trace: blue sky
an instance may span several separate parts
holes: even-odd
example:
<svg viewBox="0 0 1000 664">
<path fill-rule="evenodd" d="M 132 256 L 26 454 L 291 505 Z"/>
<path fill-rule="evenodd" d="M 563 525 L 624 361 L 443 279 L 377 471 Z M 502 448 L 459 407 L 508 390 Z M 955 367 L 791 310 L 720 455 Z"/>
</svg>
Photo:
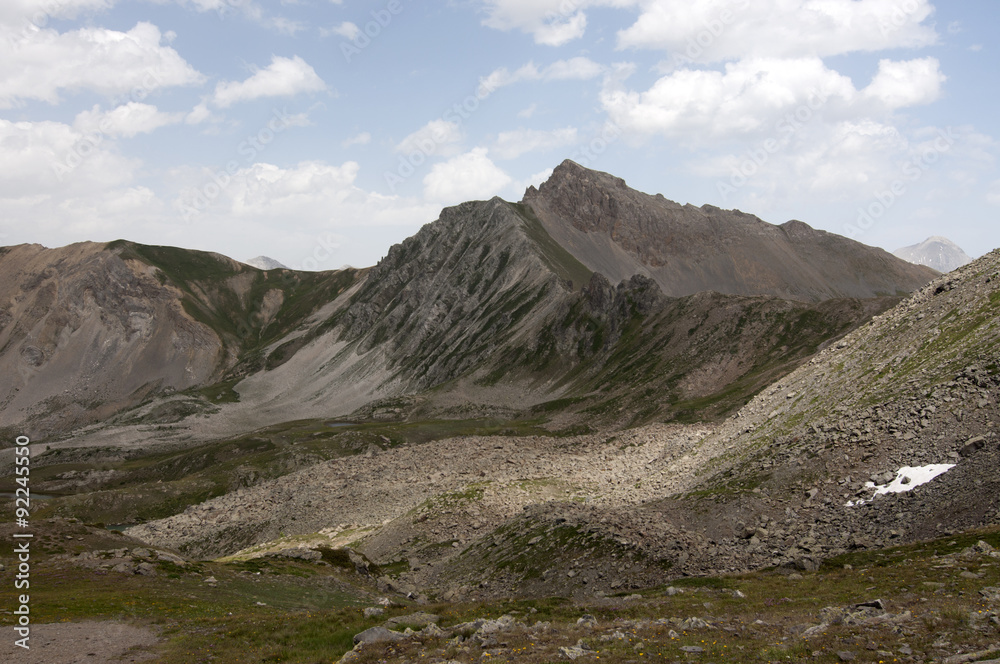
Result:
<svg viewBox="0 0 1000 664">
<path fill-rule="evenodd" d="M 1000 246 L 997 95 L 999 4 L 987 1 L 867 0 L 465 0 L 420 3 L 414 0 L 6 0 L 0 8 L 0 244 L 38 243 L 50 246 L 120 238 L 216 251 L 244 260 L 263 253 L 299 269 L 370 265 L 450 204 L 497 195 L 514 201 L 565 158 L 623 177 L 632 187 L 681 202 L 742 209 L 775 224 L 794 219 L 891 250 L 944 234 L 975 256 Z"/>
</svg>

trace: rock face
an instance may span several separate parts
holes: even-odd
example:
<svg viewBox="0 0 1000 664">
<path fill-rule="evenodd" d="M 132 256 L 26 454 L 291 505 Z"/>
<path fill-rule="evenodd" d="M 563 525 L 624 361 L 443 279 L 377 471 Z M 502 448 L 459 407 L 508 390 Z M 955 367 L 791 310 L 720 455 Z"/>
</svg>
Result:
<svg viewBox="0 0 1000 664">
<path fill-rule="evenodd" d="M 916 245 L 900 248 L 893 252 L 895 256 L 912 263 L 926 266 L 943 273 L 950 272 L 973 261 L 960 247 L 948 239 L 940 236 L 934 236 Z"/>
<path fill-rule="evenodd" d="M 908 264 L 883 251 L 811 227 L 797 220 L 776 227 L 749 214 L 706 206 L 679 205 L 660 196 L 652 196 L 628 188 L 624 181 L 608 174 L 589 170 L 566 160 L 540 188 L 529 188 L 522 201 L 533 210 L 547 231 L 585 265 L 617 282 L 639 273 L 654 279 L 667 295 L 680 296 L 708 290 L 741 295 L 767 295 L 805 301 L 847 297 L 864 298 L 913 292 L 936 276 L 933 271 Z"/>
</svg>

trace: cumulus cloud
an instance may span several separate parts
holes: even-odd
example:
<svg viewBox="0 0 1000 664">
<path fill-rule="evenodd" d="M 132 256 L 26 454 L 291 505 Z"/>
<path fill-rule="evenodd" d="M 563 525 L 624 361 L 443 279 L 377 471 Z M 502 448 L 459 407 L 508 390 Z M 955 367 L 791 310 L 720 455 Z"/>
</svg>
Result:
<svg viewBox="0 0 1000 664">
<path fill-rule="evenodd" d="M 163 44 L 163 36 L 158 28 L 150 23 L 141 22 L 127 32 L 96 28 L 86 28 L 64 33 L 48 29 L 34 31 L 11 40 L 0 40 L 0 108 L 9 108 L 28 100 L 58 103 L 62 91 L 91 91 L 111 96 L 139 93 L 143 96 L 158 88 L 198 84 L 204 78 L 173 49 Z"/>
<path fill-rule="evenodd" d="M 338 35 L 349 40 L 354 40 L 361 32 L 360 28 L 352 22 L 347 21 L 330 28 L 321 28 L 320 33 L 322 37 L 325 37 L 333 35 Z"/>
<path fill-rule="evenodd" d="M 876 100 L 888 108 L 901 108 L 926 104 L 937 100 L 941 93 L 941 86 L 947 78 L 940 72 L 939 61 L 933 57 L 914 60 L 901 62 L 881 59 L 878 72 L 872 82 L 864 91 L 867 96 Z"/>
<path fill-rule="evenodd" d="M 930 102 L 938 97 L 943 79 L 936 59 L 930 58 L 904 62 L 882 61 L 878 73 L 869 86 L 860 92 L 849 78 L 827 67 L 819 57 L 793 59 L 753 58 L 727 64 L 723 71 L 684 69 L 660 78 L 645 92 L 626 90 L 623 80 L 628 76 L 609 77 L 601 96 L 602 103 L 611 120 L 627 131 L 639 134 L 658 134 L 684 140 L 687 144 L 764 134 L 773 134 L 781 129 L 781 120 L 804 112 L 812 119 L 821 118 L 828 122 L 884 116 L 901 108 Z"/>
<path fill-rule="evenodd" d="M 489 160 L 487 148 L 477 148 L 469 152 L 435 165 L 423 181 L 426 199 L 444 204 L 455 204 L 469 200 L 488 199 L 498 194 L 513 181 L 511 177 Z"/>
<path fill-rule="evenodd" d="M 578 131 L 573 126 L 549 131 L 541 130 L 521 129 L 500 133 L 497 137 L 493 150 L 500 159 L 513 159 L 526 153 L 541 150 L 547 150 L 577 143 L 578 137 Z"/>
<path fill-rule="evenodd" d="M 326 89 L 326 85 L 311 66 L 298 56 L 291 58 L 273 56 L 269 66 L 256 72 L 244 81 L 234 82 L 221 82 L 217 84 L 213 98 L 215 105 L 225 108 L 237 103 L 264 97 L 293 96 L 297 94 L 322 91 Z"/>
</svg>

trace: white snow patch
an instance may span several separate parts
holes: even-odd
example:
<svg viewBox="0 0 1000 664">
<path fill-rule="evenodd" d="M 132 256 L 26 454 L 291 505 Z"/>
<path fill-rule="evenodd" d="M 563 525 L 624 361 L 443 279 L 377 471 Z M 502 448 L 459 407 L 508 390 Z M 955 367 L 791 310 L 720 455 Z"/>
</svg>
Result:
<svg viewBox="0 0 1000 664">
<path fill-rule="evenodd" d="M 873 496 L 881 494 L 908 492 L 917 487 L 927 483 L 953 468 L 955 464 L 933 464 L 919 467 L 904 466 L 897 471 L 896 477 L 891 483 L 884 485 L 876 485 L 872 482 L 867 482 L 865 486 L 875 490 Z M 850 501 L 844 506 L 849 507 L 864 505 L 871 500 L 864 500 Z"/>
</svg>

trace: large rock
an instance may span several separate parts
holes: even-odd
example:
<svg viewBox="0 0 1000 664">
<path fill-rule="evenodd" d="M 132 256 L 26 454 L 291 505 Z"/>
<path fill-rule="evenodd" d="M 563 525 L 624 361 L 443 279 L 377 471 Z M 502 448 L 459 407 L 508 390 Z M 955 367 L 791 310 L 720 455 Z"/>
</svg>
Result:
<svg viewBox="0 0 1000 664">
<path fill-rule="evenodd" d="M 406 639 L 405 635 L 401 633 L 393 631 L 381 626 L 377 626 L 368 629 L 354 636 L 353 641 L 356 645 L 361 644 L 400 641 Z"/>
</svg>

